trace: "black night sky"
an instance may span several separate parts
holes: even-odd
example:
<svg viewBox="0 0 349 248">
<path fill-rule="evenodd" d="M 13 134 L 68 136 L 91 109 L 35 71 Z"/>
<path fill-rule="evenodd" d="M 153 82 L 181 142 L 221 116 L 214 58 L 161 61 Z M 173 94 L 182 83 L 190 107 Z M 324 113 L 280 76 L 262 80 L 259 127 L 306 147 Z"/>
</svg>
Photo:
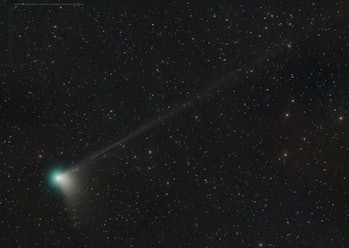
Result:
<svg viewBox="0 0 349 248">
<path fill-rule="evenodd" d="M 182 1 L 46 2 L 1 2 L 0 7 L 0 148 L 0 247 L 206 247 L 253 248 L 264 247 L 289 248 L 349 248 L 349 4 L 346 0 L 321 1 Z M 117 146 L 102 151 L 116 142 Z"/>
</svg>

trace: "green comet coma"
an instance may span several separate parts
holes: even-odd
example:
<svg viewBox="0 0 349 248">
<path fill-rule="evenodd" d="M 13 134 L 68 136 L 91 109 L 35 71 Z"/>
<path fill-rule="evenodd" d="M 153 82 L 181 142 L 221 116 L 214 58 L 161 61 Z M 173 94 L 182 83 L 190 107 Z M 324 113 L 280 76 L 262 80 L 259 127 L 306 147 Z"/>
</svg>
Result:
<svg viewBox="0 0 349 248">
<path fill-rule="evenodd" d="M 53 170 L 53 171 L 49 173 L 49 181 L 52 186 L 57 189 L 61 188 L 61 182 L 60 178 L 61 180 L 62 174 L 65 172 L 61 169 L 57 169 Z"/>
</svg>

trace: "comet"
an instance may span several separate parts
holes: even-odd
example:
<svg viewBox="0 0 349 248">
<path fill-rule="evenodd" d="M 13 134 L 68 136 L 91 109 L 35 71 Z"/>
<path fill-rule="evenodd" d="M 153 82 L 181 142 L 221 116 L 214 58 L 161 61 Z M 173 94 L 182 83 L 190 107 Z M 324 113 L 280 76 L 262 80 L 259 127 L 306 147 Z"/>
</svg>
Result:
<svg viewBox="0 0 349 248">
<path fill-rule="evenodd" d="M 208 86 L 198 91 L 181 103 L 176 105 L 168 110 L 167 113 L 160 115 L 148 122 L 135 129 L 135 130 L 114 142 L 99 150 L 87 156 L 74 165 L 76 166 L 63 173 L 55 174 L 54 179 L 54 185 L 59 186 L 62 190 L 67 192 L 73 190 L 71 189 L 76 188 L 78 175 L 84 168 L 90 165 L 92 161 L 118 147 L 122 147 L 127 142 L 136 138 L 142 134 L 183 112 L 195 106 L 200 102 L 214 95 L 222 88 L 227 85 L 231 85 L 237 82 L 241 78 L 241 74 L 254 72 L 256 66 L 266 61 L 269 55 L 275 52 L 275 49 L 271 49 L 268 53 L 264 53 L 263 55 L 258 57 L 246 66 L 237 69 L 219 78 L 208 84 Z"/>
<path fill-rule="evenodd" d="M 70 195 L 70 193 L 76 191 L 78 183 L 78 179 L 74 174 L 75 170 L 65 170 L 61 168 L 58 168 L 50 172 L 49 179 L 49 181 L 53 188 L 64 193 L 66 195 Z"/>
</svg>

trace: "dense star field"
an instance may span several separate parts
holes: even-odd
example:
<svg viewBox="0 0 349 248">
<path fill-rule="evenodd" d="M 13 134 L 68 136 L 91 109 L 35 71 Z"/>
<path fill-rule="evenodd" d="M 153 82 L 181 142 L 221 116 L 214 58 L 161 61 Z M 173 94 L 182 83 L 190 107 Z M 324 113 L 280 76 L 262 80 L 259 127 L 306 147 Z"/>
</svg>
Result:
<svg viewBox="0 0 349 248">
<path fill-rule="evenodd" d="M 0 4 L 0 81 L 1 85 L 0 96 L 0 247 L 210 247 L 249 248 L 266 247 L 285 248 L 290 247 L 349 248 L 349 1 L 281 1 L 123 1 L 106 3 L 82 2 L 78 5 L 23 5 L 7 1 Z M 116 147 L 105 149 L 116 142 Z"/>
</svg>

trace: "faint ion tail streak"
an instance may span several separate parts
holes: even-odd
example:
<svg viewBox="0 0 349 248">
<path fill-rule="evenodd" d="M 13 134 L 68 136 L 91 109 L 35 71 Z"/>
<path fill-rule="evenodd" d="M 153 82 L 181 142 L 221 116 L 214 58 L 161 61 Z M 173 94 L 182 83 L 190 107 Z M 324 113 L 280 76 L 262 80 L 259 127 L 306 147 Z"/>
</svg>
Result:
<svg viewBox="0 0 349 248">
<path fill-rule="evenodd" d="M 213 94 L 216 89 L 230 82 L 234 82 L 239 79 L 237 76 L 239 72 L 247 70 L 247 65 L 245 68 L 241 68 L 234 71 L 210 84 L 209 88 L 205 88 L 196 93 L 180 104 L 175 106 L 168 111 L 170 112 L 157 117 L 145 124 L 141 126 L 137 129 L 126 136 L 104 148 L 92 154 L 86 159 L 82 160 L 79 164 L 83 164 L 84 162 L 88 162 L 93 160 L 97 158 L 111 150 L 137 137 L 143 133 L 165 121 L 176 115 L 176 114 L 181 112 L 196 105 L 200 101 L 207 98 Z M 260 64 L 266 60 L 267 60 L 269 54 L 274 52 L 272 50 L 271 52 L 264 54 L 253 61 L 249 66 Z"/>
</svg>

